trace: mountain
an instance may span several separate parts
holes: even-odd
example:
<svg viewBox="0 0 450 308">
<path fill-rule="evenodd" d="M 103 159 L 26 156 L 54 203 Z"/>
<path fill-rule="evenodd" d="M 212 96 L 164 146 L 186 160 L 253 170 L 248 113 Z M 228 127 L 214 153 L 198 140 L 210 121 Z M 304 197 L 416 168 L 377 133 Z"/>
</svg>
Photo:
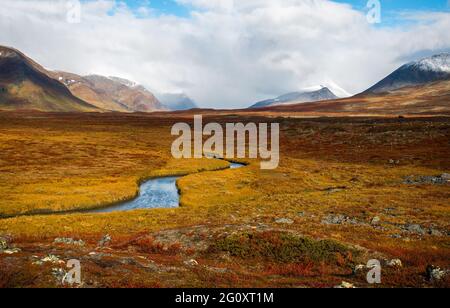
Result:
<svg viewBox="0 0 450 308">
<path fill-rule="evenodd" d="M 404 65 L 382 80 L 361 94 L 374 94 L 392 91 L 405 87 L 421 85 L 432 82 L 446 80 L 450 80 L 450 53 L 444 53 L 408 63 Z"/>
<path fill-rule="evenodd" d="M 271 99 L 259 102 L 251 106 L 250 109 L 257 108 L 261 108 L 270 106 L 274 106 L 288 104 L 292 104 L 322 101 L 330 100 L 339 98 L 327 87 L 321 86 L 318 90 L 315 89 L 289 93 L 278 97 L 274 99 Z"/>
<path fill-rule="evenodd" d="M 450 80 L 445 80 L 428 83 L 421 85 L 411 86 L 376 94 L 364 95 L 359 95 L 348 98 L 319 102 L 296 104 L 280 105 L 263 108 L 258 110 L 264 112 L 280 112 L 292 114 L 297 113 L 302 115 L 319 116 L 352 116 L 356 115 L 361 116 L 394 116 L 417 115 L 450 115 Z"/>
<path fill-rule="evenodd" d="M 100 110 L 96 107 L 76 97 L 62 84 L 51 77 L 51 73 L 41 66 L 17 50 L 10 48 L 0 46 L 0 109 L 5 110 L 31 110 L 55 112 L 95 112 Z"/>
<path fill-rule="evenodd" d="M 123 112 L 148 112 L 166 110 L 166 109 L 153 94 L 142 86 L 128 80 L 116 77 L 106 77 L 98 75 L 80 76 L 71 73 L 63 72 L 54 72 L 52 76 L 69 88 L 72 94 L 82 99 L 99 108 L 110 111 Z"/>
<path fill-rule="evenodd" d="M 186 95 L 182 93 L 180 94 L 173 94 L 165 93 L 167 94 L 162 94 L 158 95 L 158 97 L 164 106 L 165 106 L 171 110 L 188 110 L 198 108 L 197 104 L 190 98 Z"/>
</svg>

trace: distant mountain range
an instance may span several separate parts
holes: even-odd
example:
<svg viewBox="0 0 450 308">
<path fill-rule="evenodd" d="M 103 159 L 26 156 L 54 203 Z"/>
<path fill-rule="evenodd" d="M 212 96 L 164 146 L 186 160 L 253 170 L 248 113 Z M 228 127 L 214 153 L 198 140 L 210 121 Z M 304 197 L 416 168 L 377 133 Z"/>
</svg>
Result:
<svg viewBox="0 0 450 308">
<path fill-rule="evenodd" d="M 65 72 L 52 72 L 53 77 L 61 82 L 76 96 L 100 109 L 108 111 L 127 112 L 147 112 L 167 110 L 154 95 L 143 87 L 125 79 L 114 77 L 106 77 L 97 75 L 81 76 Z"/>
<path fill-rule="evenodd" d="M 97 75 L 81 76 L 67 72 L 49 71 L 19 51 L 12 48 L 0 46 L 0 110 L 33 110 L 51 112 L 146 112 L 176 110 L 186 110 L 197 108 L 196 103 L 185 94 L 158 94 L 158 98 L 146 88 L 131 81 L 117 77 L 106 77 Z M 346 112 L 351 110 L 361 112 L 365 110 L 369 113 L 379 107 L 393 113 L 400 113 L 402 109 L 417 113 L 424 111 L 436 113 L 450 110 L 450 53 L 443 53 L 406 64 L 364 92 L 349 98 L 341 98 L 350 95 L 334 84 L 307 89 L 282 95 L 276 98 L 259 102 L 250 107 L 271 110 L 288 110 L 310 112 Z"/>
<path fill-rule="evenodd" d="M 186 95 L 182 93 L 178 94 L 174 94 L 166 93 L 167 94 L 163 94 L 157 95 L 162 104 L 171 110 L 188 110 L 196 108 L 198 108 L 197 104 L 190 98 Z"/>
<path fill-rule="evenodd" d="M 296 103 L 303 103 L 321 101 L 336 99 L 338 98 L 329 88 L 322 86 L 317 90 L 309 90 L 298 92 L 294 92 L 282 95 L 276 98 L 262 101 L 255 104 L 250 107 L 251 109 L 256 108 L 260 108 L 279 105 Z"/>
<path fill-rule="evenodd" d="M 444 53 L 408 63 L 404 65 L 376 84 L 361 94 L 377 94 L 391 91 L 406 87 L 421 85 L 437 81 L 448 80 L 450 79 L 450 53 Z"/>
<path fill-rule="evenodd" d="M 90 112 L 101 111 L 96 106 L 92 105 L 73 95 L 68 88 L 56 80 L 52 78 L 50 73 L 41 66 L 17 50 L 0 46 L 0 109 L 7 110 L 29 110 L 48 111 L 67 112 L 71 111 L 86 112 Z"/>
<path fill-rule="evenodd" d="M 30 110 L 60 112 L 106 112 L 110 111 L 119 112 L 145 112 L 192 109 L 196 107 L 195 103 L 187 96 L 183 94 L 168 94 L 162 96 L 167 105 L 161 103 L 155 95 L 143 86 L 129 80 L 117 77 L 108 77 L 97 75 L 82 76 L 68 72 L 54 71 L 49 71 L 19 51 L 12 48 L 0 46 L 0 109 L 7 110 Z"/>
</svg>

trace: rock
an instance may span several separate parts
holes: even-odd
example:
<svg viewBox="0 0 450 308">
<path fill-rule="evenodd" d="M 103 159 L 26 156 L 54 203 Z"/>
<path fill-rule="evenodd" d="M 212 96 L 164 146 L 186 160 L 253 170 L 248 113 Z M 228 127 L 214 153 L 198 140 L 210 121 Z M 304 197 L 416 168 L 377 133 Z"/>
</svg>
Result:
<svg viewBox="0 0 450 308">
<path fill-rule="evenodd" d="M 443 233 L 436 229 L 432 228 L 429 230 L 429 234 L 433 236 L 443 236 Z"/>
<path fill-rule="evenodd" d="M 444 270 L 439 267 L 431 265 L 428 265 L 426 271 L 427 279 L 432 282 L 439 281 L 443 279 L 447 274 L 448 272 Z"/>
<path fill-rule="evenodd" d="M 393 259 L 391 260 L 390 260 L 386 262 L 386 266 L 394 268 L 401 268 L 403 265 L 401 260 L 399 259 Z"/>
<path fill-rule="evenodd" d="M 324 224 L 332 224 L 337 225 L 342 224 L 346 221 L 346 217 L 343 215 L 331 215 L 331 214 L 322 220 L 323 225 Z"/>
<path fill-rule="evenodd" d="M 99 242 L 98 245 L 101 247 L 103 247 L 109 244 L 112 240 L 111 236 L 109 234 L 105 235 Z"/>
<path fill-rule="evenodd" d="M 377 216 L 375 217 L 371 220 L 371 225 L 376 226 L 374 225 L 379 225 L 381 221 L 380 217 Z"/>
<path fill-rule="evenodd" d="M 7 254 L 10 255 L 15 254 L 21 252 L 21 249 L 17 248 L 11 248 L 13 249 L 8 249 L 1 251 L 0 252 L 1 253 Z"/>
<path fill-rule="evenodd" d="M 58 283 L 64 284 L 64 281 L 67 274 L 66 271 L 60 268 L 52 268 L 52 275 L 54 276 Z"/>
<path fill-rule="evenodd" d="M 193 259 L 189 259 L 191 260 L 186 260 L 184 263 L 185 265 L 190 266 L 192 267 L 197 266 L 199 265 L 197 261 Z"/>
<path fill-rule="evenodd" d="M 62 244 L 69 245 L 84 246 L 85 244 L 85 242 L 81 240 L 75 240 L 71 238 L 56 238 L 54 241 L 55 244 Z"/>
<path fill-rule="evenodd" d="M 405 227 L 405 228 L 408 232 L 416 234 L 425 235 L 426 233 L 425 229 L 423 229 L 420 225 L 416 224 L 407 224 Z"/>
<path fill-rule="evenodd" d="M 356 288 L 353 284 L 348 282 L 342 281 L 343 282 L 339 285 L 334 287 L 334 288 L 341 289 L 352 289 Z"/>
<path fill-rule="evenodd" d="M 281 219 L 277 219 L 275 222 L 279 224 L 293 224 L 294 222 L 293 220 L 286 218 L 279 218 Z"/>
<path fill-rule="evenodd" d="M 449 173 L 445 173 L 440 176 L 443 180 L 450 181 L 450 174 Z"/>
<path fill-rule="evenodd" d="M 432 185 L 441 185 L 449 183 L 448 174 L 444 173 L 444 174 L 436 176 L 409 176 L 404 179 L 404 184 L 415 185 L 427 184 Z"/>
<path fill-rule="evenodd" d="M 356 274 L 360 272 L 365 271 L 367 268 L 367 266 L 362 264 L 360 264 L 356 266 L 355 267 L 353 271 L 354 274 Z"/>
<path fill-rule="evenodd" d="M 6 238 L 0 237 L 0 251 L 8 249 L 9 245 L 8 240 Z"/>
<path fill-rule="evenodd" d="M 58 256 L 52 255 L 51 254 L 37 261 L 33 262 L 33 264 L 38 265 L 43 265 L 44 263 L 61 264 L 65 264 L 65 262 L 61 260 L 60 259 Z"/>
</svg>

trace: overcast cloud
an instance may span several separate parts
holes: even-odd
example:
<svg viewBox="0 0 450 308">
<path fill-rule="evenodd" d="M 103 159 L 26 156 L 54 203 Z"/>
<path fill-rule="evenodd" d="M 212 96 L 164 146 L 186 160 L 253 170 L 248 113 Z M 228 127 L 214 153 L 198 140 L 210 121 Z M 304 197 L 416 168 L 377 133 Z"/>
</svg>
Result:
<svg viewBox="0 0 450 308">
<path fill-rule="evenodd" d="M 107 0 L 95 0 L 83 3 L 81 24 L 71 24 L 66 21 L 66 3 L 62 0 L 2 0 L 0 11 L 0 44 L 18 48 L 48 68 L 83 74 L 96 74 L 120 76 L 141 83 L 154 92 L 186 92 L 203 107 L 230 108 L 247 106 L 256 101 L 314 85 L 335 83 L 354 95 L 366 89 L 415 55 L 450 49 L 450 14 L 418 12 L 405 15 L 409 22 L 393 27 L 375 26 L 368 23 L 364 12 L 353 10 L 350 6 L 325 0 L 177 0 L 194 8 L 189 18 L 162 15 L 145 8 L 132 11 L 126 5 Z"/>
</svg>

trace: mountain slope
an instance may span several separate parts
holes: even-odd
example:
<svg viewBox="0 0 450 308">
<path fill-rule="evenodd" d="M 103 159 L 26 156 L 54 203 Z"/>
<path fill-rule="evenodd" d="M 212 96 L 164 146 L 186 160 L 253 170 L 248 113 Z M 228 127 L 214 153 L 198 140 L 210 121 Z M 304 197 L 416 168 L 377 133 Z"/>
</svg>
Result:
<svg viewBox="0 0 450 308">
<path fill-rule="evenodd" d="M 124 112 L 148 112 L 166 110 L 165 106 L 163 106 L 153 94 L 143 87 L 125 79 L 114 77 L 106 77 L 97 75 L 81 76 L 65 72 L 54 72 L 53 77 L 66 85 L 74 95 L 86 101 L 95 106 L 109 111 Z"/>
<path fill-rule="evenodd" d="M 380 94 L 360 95 L 348 98 L 321 102 L 308 103 L 289 105 L 282 105 L 265 108 L 259 110 L 264 111 L 296 113 L 300 113 L 304 115 L 326 115 L 330 116 L 361 115 L 368 116 L 373 115 L 388 116 L 411 115 L 450 115 L 450 80 L 429 83 L 422 85 L 407 87 Z"/>
<path fill-rule="evenodd" d="M 158 97 L 164 106 L 166 106 L 168 109 L 176 111 L 177 110 L 188 110 L 198 108 L 197 104 L 189 97 L 183 93 L 179 94 L 175 94 L 165 93 L 166 94 L 162 94 L 158 95 Z"/>
<path fill-rule="evenodd" d="M 303 103 L 321 101 L 336 99 L 339 98 L 326 87 L 322 87 L 318 90 L 309 91 L 295 92 L 289 93 L 278 97 L 274 99 L 271 99 L 259 102 L 251 106 L 250 109 L 256 108 L 260 108 L 279 105 L 297 103 Z"/>
<path fill-rule="evenodd" d="M 63 85 L 57 81 L 51 78 L 51 74 L 41 66 L 18 51 L 14 49 L 0 46 L 0 109 L 5 110 L 30 110 L 60 112 L 91 112 L 100 111 L 98 108 L 76 97 Z"/>
<path fill-rule="evenodd" d="M 392 91 L 405 87 L 412 86 L 421 85 L 432 82 L 446 80 L 450 80 L 450 53 L 443 53 L 409 63 L 404 65 L 382 80 L 361 94 L 374 94 Z"/>
</svg>

